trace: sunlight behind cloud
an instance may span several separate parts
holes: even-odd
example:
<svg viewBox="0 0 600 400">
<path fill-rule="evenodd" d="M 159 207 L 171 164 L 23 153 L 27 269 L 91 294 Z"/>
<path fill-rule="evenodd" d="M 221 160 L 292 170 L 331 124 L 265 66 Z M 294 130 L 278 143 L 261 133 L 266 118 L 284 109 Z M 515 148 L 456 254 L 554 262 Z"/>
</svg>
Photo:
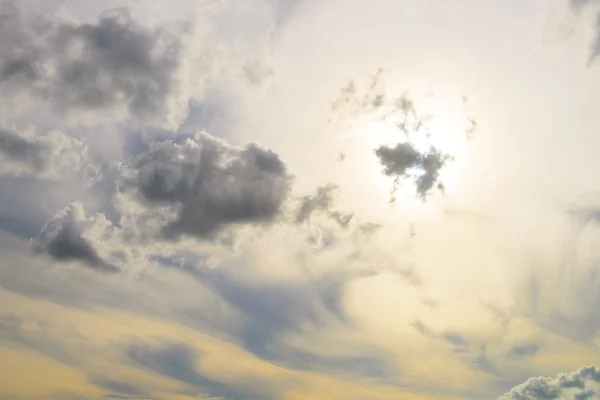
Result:
<svg viewBox="0 0 600 400">
<path fill-rule="evenodd" d="M 600 75 L 595 60 L 600 51 L 599 0 L 460 1 L 408 0 L 110 0 L 105 4 L 83 0 L 0 0 L 0 139 L 0 236 L 0 400 L 88 400 L 114 399 L 215 400 L 488 400 L 501 396 L 528 399 L 598 396 L 599 369 L 600 344 L 600 199 L 598 195 Z"/>
</svg>

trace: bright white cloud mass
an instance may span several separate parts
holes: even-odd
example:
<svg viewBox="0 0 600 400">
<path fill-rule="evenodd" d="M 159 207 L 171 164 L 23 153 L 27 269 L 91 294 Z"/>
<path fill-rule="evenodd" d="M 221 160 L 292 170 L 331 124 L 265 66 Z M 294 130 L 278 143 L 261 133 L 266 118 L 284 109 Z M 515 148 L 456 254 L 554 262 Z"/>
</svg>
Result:
<svg viewBox="0 0 600 400">
<path fill-rule="evenodd" d="M 600 205 L 598 171 L 600 79 L 600 0 L 440 1 L 427 0 L 171 0 L 90 2 L 86 0 L 0 0 L 0 400 L 151 399 L 171 400 L 556 399 L 600 399 Z"/>
</svg>

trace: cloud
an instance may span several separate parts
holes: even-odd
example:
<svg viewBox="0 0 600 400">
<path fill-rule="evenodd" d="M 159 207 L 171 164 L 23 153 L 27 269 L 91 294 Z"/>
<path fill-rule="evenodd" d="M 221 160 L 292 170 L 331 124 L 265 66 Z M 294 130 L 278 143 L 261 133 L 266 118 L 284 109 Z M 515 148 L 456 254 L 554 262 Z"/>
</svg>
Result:
<svg viewBox="0 0 600 400">
<path fill-rule="evenodd" d="M 386 105 L 386 96 L 385 92 L 382 88 L 383 84 L 383 78 L 384 70 L 381 68 L 374 74 L 370 76 L 364 92 L 359 94 L 357 84 L 353 79 L 341 89 L 338 97 L 331 104 L 332 111 L 338 113 L 347 118 L 354 118 L 366 113 L 371 113 L 379 110 Z"/>
<path fill-rule="evenodd" d="M 206 377 L 199 372 L 197 366 L 201 355 L 192 347 L 183 343 L 165 341 L 157 344 L 152 344 L 140 342 L 131 344 L 126 351 L 126 356 L 135 363 L 145 368 L 184 383 L 195 389 L 195 395 L 204 394 L 220 398 L 237 399 L 246 399 L 250 400 L 270 398 L 270 396 L 254 396 L 249 388 L 243 392 L 230 387 L 226 384 Z M 264 389 L 257 388 L 259 392 L 264 392 Z"/>
<path fill-rule="evenodd" d="M 31 169 L 35 171 L 42 169 L 46 163 L 46 161 L 43 156 L 44 147 L 40 144 L 26 139 L 22 136 L 15 132 L 4 129 L 0 129 L 0 152 L 6 160 L 3 160 L 6 164 L 11 162 L 22 165 L 25 168 Z"/>
<path fill-rule="evenodd" d="M 301 204 L 297 211 L 295 219 L 296 223 L 299 224 L 306 222 L 310 222 L 312 214 L 323 213 L 343 227 L 347 227 L 353 218 L 353 214 L 340 212 L 333 209 L 335 201 L 334 197 L 338 187 L 334 185 L 330 184 L 318 187 L 316 193 L 314 196 L 304 196 L 301 200 Z"/>
<path fill-rule="evenodd" d="M 83 236 L 83 230 L 98 223 L 108 224 L 103 214 L 87 216 L 81 203 L 72 203 L 49 220 L 39 234 L 31 240 L 31 247 L 34 253 L 47 255 L 58 262 L 79 262 L 91 268 L 104 272 L 118 272 L 119 268 L 107 262 L 100 256 L 90 240 Z"/>
<path fill-rule="evenodd" d="M 393 148 L 385 146 L 378 148 L 375 152 L 384 168 L 383 173 L 389 176 L 403 176 L 409 169 L 414 167 L 419 164 L 421 156 L 419 152 L 409 143 L 401 143 Z"/>
<path fill-rule="evenodd" d="M 204 239 L 213 238 L 227 226 L 249 223 L 271 223 L 279 216 L 288 197 L 291 181 L 285 165 L 278 155 L 255 144 L 249 144 L 242 148 L 237 148 L 204 133 L 199 133 L 192 139 L 187 139 L 184 143 L 166 142 L 153 144 L 150 150 L 140 156 L 129 166 L 124 169 L 124 178 L 120 189 L 123 194 L 132 194 L 141 205 L 152 208 L 158 213 L 157 218 L 163 218 L 166 212 L 172 213 L 172 218 L 160 226 L 160 234 L 167 239 L 177 239 L 183 235 Z"/>
<path fill-rule="evenodd" d="M 96 179 L 99 172 L 88 154 L 87 146 L 78 139 L 69 137 L 59 131 L 53 131 L 41 136 L 28 136 L 6 128 L 0 128 L 0 174 L 17 176 L 28 175 L 47 180 L 62 180 L 77 173 L 81 173 L 88 179 Z"/>
<path fill-rule="evenodd" d="M 31 102 L 39 102 L 72 118 L 107 118 L 111 120 L 131 119 L 143 124 L 175 128 L 187 117 L 187 104 L 194 87 L 189 68 L 191 60 L 187 45 L 194 31 L 184 23 L 177 30 L 162 26 L 151 29 L 142 26 L 134 20 L 124 8 L 102 13 L 95 23 L 79 23 L 51 14 L 43 14 L 28 2 L 3 0 L 1 4 L 0 45 L 0 88 L 3 93 L 2 108 L 18 113 L 28 109 Z M 202 75 L 195 69 L 195 81 L 202 82 Z"/>
<path fill-rule="evenodd" d="M 565 400 L 572 399 L 583 400 L 597 398 L 600 396 L 600 371 L 592 366 L 587 367 L 583 367 L 576 371 L 569 374 L 559 374 L 556 378 L 538 377 L 529 378 L 525 383 L 515 387 L 507 393 L 499 397 L 498 400 Z"/>
<path fill-rule="evenodd" d="M 25 317 L 11 313 L 6 314 L 2 313 L 0 316 L 0 338 L 4 343 L 8 343 L 12 346 L 28 348 L 37 351 L 66 365 L 78 365 L 79 355 L 75 349 L 79 346 L 74 339 L 67 347 L 63 341 L 56 338 L 51 334 L 51 325 L 44 321 Z"/>
<path fill-rule="evenodd" d="M 111 398 L 133 398 L 129 396 L 138 396 L 134 398 L 143 398 L 139 396 L 144 395 L 144 391 L 138 387 L 132 384 L 127 382 L 123 382 L 99 376 L 97 376 L 92 378 L 92 382 L 96 385 L 113 393 L 117 393 L 120 395 L 111 395 L 105 396 Z"/>
<path fill-rule="evenodd" d="M 530 357 L 538 354 L 542 347 L 542 344 L 538 343 L 524 343 L 515 346 L 509 350 L 507 356 L 510 358 L 521 358 Z"/>
<path fill-rule="evenodd" d="M 595 20 L 595 37 L 590 47 L 590 52 L 588 62 L 589 66 L 594 62 L 600 53 L 600 13 L 597 12 Z M 573 10 L 577 11 L 585 7 L 599 2 L 596 0 L 570 0 L 569 4 Z"/>
<path fill-rule="evenodd" d="M 344 309 L 344 294 L 346 285 L 360 279 L 374 276 L 378 273 L 371 271 L 360 271 L 351 267 L 326 273 L 321 276 L 294 281 L 280 281 L 265 280 L 260 277 L 244 274 L 236 268 L 223 266 L 217 269 L 200 268 L 187 270 L 204 285 L 216 293 L 234 309 L 239 310 L 241 324 L 234 333 L 243 348 L 260 358 L 286 368 L 323 371 L 331 374 L 367 375 L 373 378 L 387 379 L 392 368 L 391 358 L 375 345 L 360 341 L 344 344 L 336 343 L 337 352 L 317 347 L 310 342 L 305 345 L 289 339 L 318 333 L 326 335 L 330 328 L 339 333 L 344 331 L 351 337 L 356 327 Z M 345 349 L 340 353 L 340 346 Z"/>
<path fill-rule="evenodd" d="M 532 259 L 528 269 L 519 281 L 517 303 L 521 312 L 549 331 L 579 342 L 591 343 L 600 331 L 600 298 L 598 294 L 600 289 L 600 274 L 598 268 L 598 255 L 592 250 L 596 248 L 600 234 L 600 226 L 597 206 L 586 206 L 564 216 L 568 225 L 561 237 L 561 243 L 552 249 L 552 258 L 542 253 Z"/>
<path fill-rule="evenodd" d="M 388 143 L 381 145 L 374 149 L 375 154 L 383 168 L 383 173 L 387 176 L 394 178 L 394 187 L 391 194 L 391 202 L 395 202 L 395 195 L 399 185 L 405 182 L 414 183 L 417 194 L 425 200 L 435 186 L 442 191 L 445 185 L 439 180 L 441 171 L 453 157 L 432 144 L 430 122 L 435 119 L 435 115 L 423 111 L 423 107 L 407 92 L 397 97 L 389 96 L 382 88 L 384 69 L 379 69 L 370 79 L 365 92 L 359 92 L 356 84 L 353 80 L 346 86 L 342 88 L 339 97 L 332 104 L 333 111 L 341 115 L 342 119 L 353 119 L 366 116 L 375 120 L 387 121 L 394 131 L 388 138 Z M 474 119 L 466 117 L 465 135 L 469 138 L 473 135 L 476 129 L 476 123 Z M 433 97 L 431 93 L 424 97 Z M 345 153 L 341 160 L 345 159 Z"/>
<path fill-rule="evenodd" d="M 275 16 L 275 21 L 277 25 L 282 25 L 288 22 L 301 7 L 307 3 L 307 0 L 268 0 L 273 5 Z"/>
<path fill-rule="evenodd" d="M 417 193 L 423 198 L 427 197 L 433 187 L 437 185 L 439 189 L 443 190 L 443 183 L 439 181 L 440 171 L 451 158 L 451 157 L 432 146 L 427 152 L 422 152 L 416 149 L 413 144 L 406 142 L 402 142 L 393 147 L 387 146 L 381 146 L 374 151 L 383 167 L 383 173 L 388 176 L 396 178 L 397 185 L 401 180 L 409 180 L 415 183 Z"/>
</svg>

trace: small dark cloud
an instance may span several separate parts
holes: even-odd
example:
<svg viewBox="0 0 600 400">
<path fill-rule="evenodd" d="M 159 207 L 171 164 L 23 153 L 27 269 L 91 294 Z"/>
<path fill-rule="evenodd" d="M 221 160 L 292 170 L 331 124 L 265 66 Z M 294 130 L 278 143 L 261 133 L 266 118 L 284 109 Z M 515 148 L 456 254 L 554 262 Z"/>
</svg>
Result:
<svg viewBox="0 0 600 400">
<path fill-rule="evenodd" d="M 104 272 L 119 272 L 118 268 L 102 259 L 90 241 L 82 236 L 80 224 L 85 216 L 85 212 L 81 203 L 73 203 L 61 211 L 54 217 L 48 221 L 40 233 L 31 242 L 31 248 L 35 254 L 45 254 L 59 262 L 79 262 L 91 268 Z"/>
<path fill-rule="evenodd" d="M 419 163 L 421 155 L 410 143 L 401 143 L 393 147 L 383 146 L 374 151 L 384 168 L 383 173 L 389 176 L 404 176 L 410 168 L 414 168 Z"/>
<path fill-rule="evenodd" d="M 249 144 L 242 148 L 235 148 L 222 141 L 205 134 L 199 134 L 193 139 L 188 139 L 182 144 L 167 142 L 154 144 L 149 151 L 139 156 L 125 172 L 121 191 L 125 193 L 133 192 L 141 203 L 154 208 L 167 207 L 176 211 L 177 217 L 162 227 L 162 237 L 176 240 L 183 234 L 209 240 L 227 226 L 246 223 L 267 224 L 273 222 L 280 214 L 288 197 L 291 181 L 285 165 L 276 153 L 262 148 L 255 144 Z"/>
<path fill-rule="evenodd" d="M 596 367 L 591 366 L 587 367 L 583 367 L 576 371 L 568 374 L 561 373 L 556 378 L 540 377 L 534 377 L 530 378 L 524 383 L 515 387 L 507 393 L 499 397 L 498 400 L 525 400 L 576 399 L 585 399 L 600 398 L 600 372 Z"/>
<path fill-rule="evenodd" d="M 382 146 L 375 150 L 375 153 L 383 167 L 383 173 L 387 176 L 395 178 L 396 184 L 406 180 L 414 182 L 416 190 L 420 197 L 424 199 L 429 195 L 431 190 L 436 186 L 440 191 L 444 189 L 443 184 L 439 179 L 441 170 L 451 158 L 450 156 L 433 147 L 426 152 L 420 152 L 410 142 L 403 142 L 393 147 L 387 146 Z"/>
</svg>

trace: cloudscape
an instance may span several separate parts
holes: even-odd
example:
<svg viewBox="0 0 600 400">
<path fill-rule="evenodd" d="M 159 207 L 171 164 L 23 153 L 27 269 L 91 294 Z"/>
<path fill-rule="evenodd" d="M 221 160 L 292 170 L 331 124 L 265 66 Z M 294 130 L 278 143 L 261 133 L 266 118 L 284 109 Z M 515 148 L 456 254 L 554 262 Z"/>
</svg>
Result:
<svg viewBox="0 0 600 400">
<path fill-rule="evenodd" d="M 448 2 L 429 0 L 0 0 L 0 400 L 150 400 L 495 400 L 600 399 L 600 157 L 600 0 L 464 0 Z"/>
</svg>

